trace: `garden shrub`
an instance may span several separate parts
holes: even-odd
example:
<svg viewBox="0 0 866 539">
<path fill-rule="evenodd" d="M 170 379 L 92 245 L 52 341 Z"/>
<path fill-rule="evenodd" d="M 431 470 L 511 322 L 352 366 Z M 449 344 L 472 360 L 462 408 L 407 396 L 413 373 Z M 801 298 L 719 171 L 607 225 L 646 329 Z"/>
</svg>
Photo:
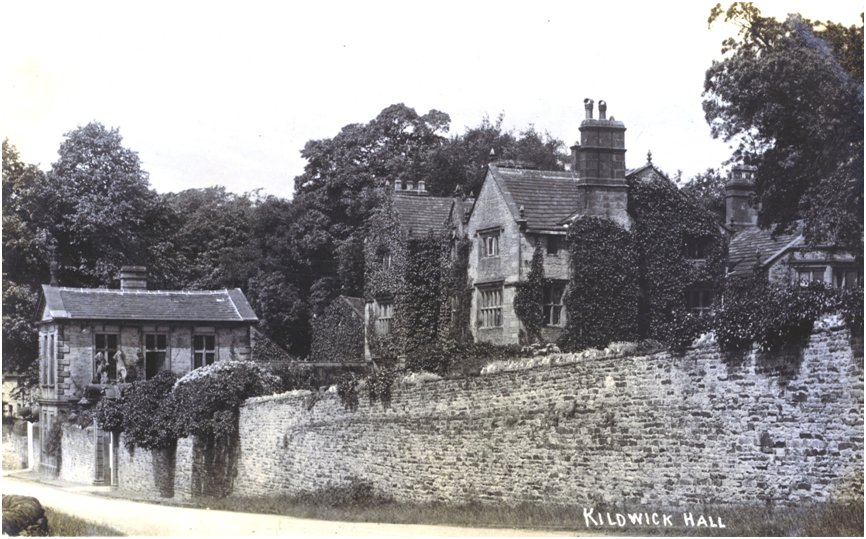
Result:
<svg viewBox="0 0 866 539">
<path fill-rule="evenodd" d="M 312 329 L 312 338 L 310 360 L 315 361 L 340 362 L 356 362 L 362 360 L 364 355 L 364 324 L 363 320 L 342 297 L 338 297 L 325 310 L 322 314 L 311 321 Z"/>
<path fill-rule="evenodd" d="M 136 447 L 153 450 L 172 448 L 176 443 L 177 436 L 176 421 L 176 411 L 173 401 L 169 397 L 177 378 L 171 371 L 161 371 L 151 379 L 135 382 L 124 390 L 120 400 L 120 409 L 119 414 L 122 418 L 122 429 L 125 434 L 125 444 L 130 450 Z M 103 419 L 116 419 L 116 412 L 111 418 L 104 414 Z"/>
<path fill-rule="evenodd" d="M 348 373 L 341 378 L 337 385 L 337 393 L 345 410 L 350 411 L 355 411 L 358 407 L 359 403 L 358 392 L 358 380 L 353 373 Z"/>
</svg>

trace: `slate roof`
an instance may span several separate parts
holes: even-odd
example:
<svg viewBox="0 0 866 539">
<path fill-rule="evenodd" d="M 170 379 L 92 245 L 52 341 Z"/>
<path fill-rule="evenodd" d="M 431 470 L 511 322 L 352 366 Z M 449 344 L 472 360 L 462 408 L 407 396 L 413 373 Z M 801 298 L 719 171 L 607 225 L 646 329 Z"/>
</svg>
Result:
<svg viewBox="0 0 866 539">
<path fill-rule="evenodd" d="M 578 205 L 578 197 L 577 176 L 571 171 L 546 171 L 542 170 L 500 167 L 492 163 L 488 170 L 499 186 L 515 219 L 521 218 L 519 210 L 522 205 L 528 229 L 547 229 L 562 230 L 560 223 L 573 214 Z"/>
<path fill-rule="evenodd" d="M 162 291 L 74 288 L 58 287 L 43 284 L 43 296 L 40 302 L 40 317 L 43 313 L 42 308 L 47 308 L 49 317 L 54 320 L 64 319 L 83 320 L 133 320 L 166 321 L 227 322 L 257 322 L 257 317 L 240 289 L 209 291 Z"/>
<path fill-rule="evenodd" d="M 361 318 L 364 319 L 364 300 L 361 298 L 345 296 L 341 295 L 340 298 L 349 305 L 352 310 Z"/>
<path fill-rule="evenodd" d="M 752 272 L 757 261 L 763 267 L 774 260 L 789 248 L 802 243 L 803 237 L 799 230 L 787 234 L 783 234 L 773 237 L 771 229 L 763 229 L 756 227 L 750 227 L 736 233 L 729 245 L 729 251 L 728 272 L 733 275 L 747 275 Z"/>
<path fill-rule="evenodd" d="M 422 237 L 431 231 L 438 232 L 445 230 L 453 202 L 453 198 L 414 195 L 395 193 L 393 197 L 393 205 L 404 228 L 409 231 L 411 237 Z"/>
</svg>

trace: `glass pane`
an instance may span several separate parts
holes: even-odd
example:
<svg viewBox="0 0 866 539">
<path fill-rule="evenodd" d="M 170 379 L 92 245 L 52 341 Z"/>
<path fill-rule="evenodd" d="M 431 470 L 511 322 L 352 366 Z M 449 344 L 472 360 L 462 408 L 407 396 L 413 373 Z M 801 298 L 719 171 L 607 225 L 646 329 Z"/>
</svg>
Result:
<svg viewBox="0 0 866 539">
<path fill-rule="evenodd" d="M 154 335 L 148 334 L 149 335 L 145 335 L 145 348 L 148 349 L 153 349 L 154 347 Z"/>
<path fill-rule="evenodd" d="M 193 338 L 194 344 L 194 346 L 193 344 L 195 350 L 201 350 L 204 346 L 204 337 L 200 335 L 195 335 Z"/>
<path fill-rule="evenodd" d="M 215 349 L 215 336 L 205 336 L 205 345 L 206 349 L 211 350 Z"/>
<path fill-rule="evenodd" d="M 118 345 L 118 336 L 115 334 L 109 334 L 108 336 L 107 334 L 107 339 L 108 347 L 112 349 L 116 349 Z"/>
<path fill-rule="evenodd" d="M 162 350 L 166 349 L 167 337 L 166 335 L 160 334 L 162 335 L 157 335 L 157 345 L 158 349 Z"/>
</svg>

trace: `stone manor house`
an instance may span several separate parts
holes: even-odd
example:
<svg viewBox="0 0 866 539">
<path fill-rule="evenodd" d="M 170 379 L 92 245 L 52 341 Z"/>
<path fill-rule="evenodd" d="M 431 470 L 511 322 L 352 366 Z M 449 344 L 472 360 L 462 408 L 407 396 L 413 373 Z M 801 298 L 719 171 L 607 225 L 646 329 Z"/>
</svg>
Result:
<svg viewBox="0 0 866 539">
<path fill-rule="evenodd" d="M 419 238 L 429 234 L 442 234 L 453 240 L 466 237 L 470 241 L 467 274 L 471 295 L 468 330 L 475 341 L 499 344 L 519 344 L 522 328 L 513 306 L 518 284 L 526 280 L 535 247 L 543 248 L 545 277 L 543 341 L 555 342 L 566 323 L 564 300 L 570 276 L 566 240 L 569 224 L 584 216 L 608 218 L 628 230 L 635 221 L 629 210 L 629 182 L 663 182 L 678 190 L 674 183 L 653 164 L 649 154 L 645 165 L 627 171 L 625 164 L 625 124 L 607 115 L 607 103 L 600 101 L 596 118 L 593 99 L 585 101 L 585 116 L 580 125 L 580 141 L 571 148 L 570 171 L 539 170 L 527 164 L 491 160 L 477 197 L 431 197 L 422 183 L 393 185 L 391 201 L 403 238 Z M 734 166 L 726 185 L 726 221 L 718 224 L 718 237 L 695 242 L 683 237 L 684 249 L 692 263 L 701 263 L 708 248 L 701 241 L 722 241 L 729 244 L 728 275 L 747 275 L 756 270 L 775 282 L 821 281 L 841 287 L 857 287 L 863 278 L 854 267 L 854 257 L 832 245 L 806 248 L 800 231 L 776 236 L 757 226 L 758 209 L 754 203 L 753 166 Z M 337 303 L 344 312 L 349 304 L 356 306 L 349 319 L 366 338 L 356 344 L 367 360 L 373 358 L 368 343 L 371 331 L 386 336 L 391 330 L 394 314 L 393 297 L 375 286 L 368 298 L 343 298 Z M 373 236 L 366 244 L 368 263 L 388 271 L 397 255 L 385 246 L 394 238 L 378 241 Z M 717 293 L 709 286 L 695 286 L 683 296 L 684 305 L 695 314 L 709 310 Z M 683 196 L 683 203 L 695 206 L 695 202 Z M 367 304 L 362 313 L 357 306 Z"/>
</svg>

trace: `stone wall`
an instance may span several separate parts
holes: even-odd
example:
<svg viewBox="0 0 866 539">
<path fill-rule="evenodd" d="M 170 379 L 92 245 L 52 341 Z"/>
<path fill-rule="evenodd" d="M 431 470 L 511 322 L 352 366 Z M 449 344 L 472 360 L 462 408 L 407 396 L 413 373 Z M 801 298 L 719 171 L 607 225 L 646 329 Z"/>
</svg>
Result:
<svg viewBox="0 0 866 539">
<path fill-rule="evenodd" d="M 133 493 L 137 495 L 155 498 L 162 496 L 156 482 L 157 475 L 164 476 L 173 472 L 170 468 L 171 460 L 163 453 L 137 448 L 131 451 L 125 447 L 125 437 L 121 434 L 117 457 L 117 481 L 119 490 Z M 191 438 L 183 438 L 178 440 L 177 447 L 174 457 L 174 499 L 186 499 L 190 498 L 193 456 L 193 444 Z"/>
<path fill-rule="evenodd" d="M 354 413 L 344 410 L 335 392 L 313 402 L 305 391 L 249 400 L 240 412 L 241 452 L 235 490 L 237 496 L 293 494 L 360 479 L 398 500 L 502 503 L 539 502 L 573 504 L 605 502 L 675 507 L 699 504 L 780 503 L 863 500 L 863 352 L 853 355 L 846 330 L 816 332 L 800 358 L 769 359 L 752 353 L 741 362 L 725 363 L 714 345 L 700 346 L 679 359 L 665 353 L 588 359 L 580 355 L 559 354 L 499 372 L 468 379 L 438 381 L 419 386 L 395 387 L 390 410 L 368 403 L 362 389 L 360 406 Z M 554 366 L 528 368 L 543 362 Z"/>
<path fill-rule="evenodd" d="M 22 420 L 17 420 L 17 427 L 11 422 L 4 422 L 2 428 L 2 468 L 5 470 L 17 470 L 26 468 L 28 459 L 28 446 L 26 430 L 26 423 Z"/>
</svg>

